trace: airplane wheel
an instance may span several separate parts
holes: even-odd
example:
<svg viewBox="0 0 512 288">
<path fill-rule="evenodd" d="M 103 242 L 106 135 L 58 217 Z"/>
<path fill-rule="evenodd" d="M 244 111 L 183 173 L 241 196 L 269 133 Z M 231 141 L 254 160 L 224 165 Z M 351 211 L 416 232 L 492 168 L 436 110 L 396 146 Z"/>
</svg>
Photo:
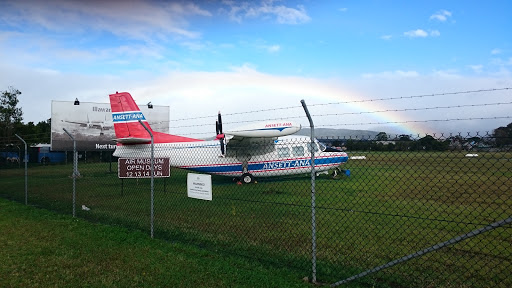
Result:
<svg viewBox="0 0 512 288">
<path fill-rule="evenodd" d="M 248 184 L 253 182 L 254 180 L 254 176 L 252 174 L 248 173 L 244 173 L 241 178 L 243 182 L 243 183 Z"/>
</svg>

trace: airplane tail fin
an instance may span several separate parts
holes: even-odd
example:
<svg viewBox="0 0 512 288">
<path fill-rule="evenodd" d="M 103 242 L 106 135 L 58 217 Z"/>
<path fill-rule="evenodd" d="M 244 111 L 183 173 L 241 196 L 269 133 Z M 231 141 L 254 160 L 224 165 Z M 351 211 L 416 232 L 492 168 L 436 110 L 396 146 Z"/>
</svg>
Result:
<svg viewBox="0 0 512 288">
<path fill-rule="evenodd" d="M 123 144 L 134 144 L 149 143 L 151 140 L 151 136 L 139 122 L 139 119 L 150 130 L 154 137 L 154 143 L 161 143 L 186 142 L 201 141 L 201 140 L 157 132 L 153 131 L 145 117 L 129 93 L 125 92 L 117 93 L 109 95 L 114 128 L 117 142 Z"/>
<path fill-rule="evenodd" d="M 146 143 L 151 141 L 151 136 L 139 122 L 140 120 L 152 131 L 147 121 L 137 105 L 129 93 L 125 92 L 117 93 L 109 95 L 115 133 L 118 142 L 123 143 Z"/>
</svg>

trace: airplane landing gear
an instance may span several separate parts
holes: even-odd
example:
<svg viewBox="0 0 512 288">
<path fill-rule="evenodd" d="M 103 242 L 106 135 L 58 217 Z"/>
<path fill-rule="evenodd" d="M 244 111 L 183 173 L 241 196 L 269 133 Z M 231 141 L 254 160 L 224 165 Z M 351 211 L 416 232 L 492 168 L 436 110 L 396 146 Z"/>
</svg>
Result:
<svg viewBox="0 0 512 288">
<path fill-rule="evenodd" d="M 337 166 L 334 170 L 333 168 L 333 171 L 331 175 L 332 178 L 335 179 L 339 178 L 339 176 L 340 172 L 338 167 Z"/>
<path fill-rule="evenodd" d="M 254 176 L 252 174 L 248 173 L 244 173 L 241 178 L 241 179 L 244 184 L 248 184 L 254 182 Z"/>
<path fill-rule="evenodd" d="M 350 170 L 343 170 L 338 167 L 336 167 L 333 171 L 331 175 L 332 179 L 339 179 L 343 173 L 344 174 L 347 176 L 350 176 Z"/>
</svg>

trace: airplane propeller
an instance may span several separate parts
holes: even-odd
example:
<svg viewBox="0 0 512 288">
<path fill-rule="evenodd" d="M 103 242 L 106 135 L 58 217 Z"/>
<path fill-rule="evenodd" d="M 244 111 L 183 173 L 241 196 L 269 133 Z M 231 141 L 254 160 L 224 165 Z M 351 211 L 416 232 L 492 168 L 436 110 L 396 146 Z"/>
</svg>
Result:
<svg viewBox="0 0 512 288">
<path fill-rule="evenodd" d="M 216 131 L 217 137 L 216 137 L 220 142 L 222 156 L 226 155 L 225 154 L 225 148 L 224 137 L 225 137 L 222 130 L 222 120 L 220 111 L 219 110 L 218 117 L 218 118 L 216 122 Z"/>
</svg>

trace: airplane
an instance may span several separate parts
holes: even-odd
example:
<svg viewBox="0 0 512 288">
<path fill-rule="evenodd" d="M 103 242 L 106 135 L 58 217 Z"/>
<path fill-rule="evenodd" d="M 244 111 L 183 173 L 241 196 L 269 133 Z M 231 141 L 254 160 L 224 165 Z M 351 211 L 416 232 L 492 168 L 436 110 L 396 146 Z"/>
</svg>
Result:
<svg viewBox="0 0 512 288">
<path fill-rule="evenodd" d="M 67 123 L 76 124 L 80 126 L 81 127 L 85 127 L 89 129 L 100 129 L 100 135 L 103 135 L 103 131 L 109 130 L 113 129 L 113 124 L 111 121 L 107 120 L 107 115 L 105 115 L 105 120 L 103 121 L 93 121 L 89 119 L 89 115 L 87 113 L 87 122 L 78 122 L 74 121 L 60 120 L 63 122 Z"/>
<path fill-rule="evenodd" d="M 342 170 L 338 167 L 349 159 L 345 152 L 325 146 L 315 139 L 312 146 L 310 137 L 291 135 L 300 130 L 301 126 L 289 121 L 269 121 L 250 125 L 228 132 L 223 132 L 220 111 L 216 123 L 216 139 L 210 141 L 186 137 L 153 131 L 131 95 L 127 92 L 116 93 L 109 95 L 117 145 L 112 156 L 127 158 L 149 158 L 151 141 L 150 135 L 144 127 L 140 124 L 139 119 L 150 130 L 153 135 L 155 158 L 169 158 L 170 166 L 202 173 L 234 177 L 238 182 L 247 184 L 255 182 L 256 177 L 267 177 L 311 173 L 311 164 L 310 160 L 312 147 L 315 154 L 315 172 L 325 173 L 334 168 L 333 176 L 337 176 Z"/>
</svg>

